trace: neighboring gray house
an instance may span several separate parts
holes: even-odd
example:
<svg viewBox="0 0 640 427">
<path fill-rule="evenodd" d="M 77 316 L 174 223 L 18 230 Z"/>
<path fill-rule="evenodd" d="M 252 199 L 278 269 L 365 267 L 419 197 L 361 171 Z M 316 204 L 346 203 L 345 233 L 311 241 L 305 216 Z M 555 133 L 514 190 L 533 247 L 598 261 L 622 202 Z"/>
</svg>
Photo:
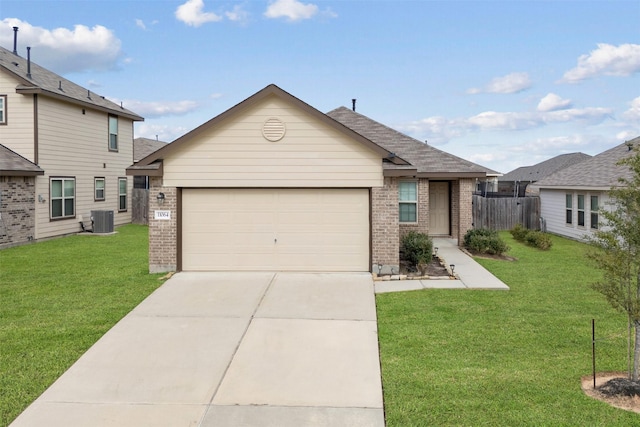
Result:
<svg viewBox="0 0 640 427">
<path fill-rule="evenodd" d="M 460 241 L 472 225 L 472 195 L 476 179 L 486 179 L 487 169 L 432 147 L 344 107 L 325 114 L 274 85 L 270 85 L 128 168 L 127 175 L 148 175 L 151 181 L 149 219 L 150 272 L 178 270 L 345 271 L 399 271 L 399 237 L 411 229 L 437 236 L 450 236 Z"/>
<path fill-rule="evenodd" d="M 498 193 L 502 195 L 509 195 L 515 197 L 523 197 L 527 195 L 534 195 L 538 193 L 528 186 L 529 185 L 570 166 L 591 158 L 591 156 L 579 152 L 560 155 L 531 166 L 520 167 L 506 174 L 498 179 Z"/>
<path fill-rule="evenodd" d="M 602 226 L 599 213 L 603 209 L 607 208 L 609 200 L 608 192 L 613 187 L 619 186 L 619 178 L 632 178 L 632 172 L 628 167 L 616 164 L 622 159 L 631 156 L 640 150 L 640 136 L 572 166 L 564 169 L 533 184 L 539 190 L 541 201 L 541 215 L 548 232 L 576 239 L 580 239 Z"/>
</svg>

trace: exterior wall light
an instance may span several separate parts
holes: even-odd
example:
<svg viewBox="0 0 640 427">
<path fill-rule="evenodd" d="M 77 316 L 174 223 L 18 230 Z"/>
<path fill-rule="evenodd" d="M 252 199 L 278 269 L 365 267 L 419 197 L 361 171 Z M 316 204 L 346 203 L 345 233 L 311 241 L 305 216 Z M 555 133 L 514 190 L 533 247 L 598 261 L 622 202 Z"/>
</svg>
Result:
<svg viewBox="0 0 640 427">
<path fill-rule="evenodd" d="M 163 204 L 165 199 L 165 194 L 163 192 L 159 192 L 157 196 L 157 200 L 159 204 Z"/>
</svg>

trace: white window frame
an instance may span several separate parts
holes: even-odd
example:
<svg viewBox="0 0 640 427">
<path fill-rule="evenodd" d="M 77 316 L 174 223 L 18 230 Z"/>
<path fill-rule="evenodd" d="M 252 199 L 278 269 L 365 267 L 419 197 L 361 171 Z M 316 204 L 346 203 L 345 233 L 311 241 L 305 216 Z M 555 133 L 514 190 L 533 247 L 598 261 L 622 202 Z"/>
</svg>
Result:
<svg viewBox="0 0 640 427">
<path fill-rule="evenodd" d="M 419 191 L 418 181 L 412 181 L 399 181 L 398 186 L 398 219 L 399 223 L 406 224 L 414 224 L 418 223 L 418 189 Z M 415 221 L 402 220 L 401 209 L 402 205 L 415 205 Z M 415 189 L 415 199 L 409 199 L 403 200 L 402 195 L 401 188 L 403 184 L 413 184 Z"/>
<path fill-rule="evenodd" d="M 94 201 L 105 201 L 106 199 L 106 181 L 105 177 L 95 177 L 94 180 Z M 102 183 L 102 187 L 100 189 L 98 183 L 100 182 Z M 99 195 L 99 191 L 102 191 L 102 196 Z"/>
<path fill-rule="evenodd" d="M 0 95 L 0 125 L 6 125 L 7 123 L 7 107 L 6 109 L 7 101 L 7 95 Z"/>
<path fill-rule="evenodd" d="M 118 116 L 109 114 L 108 117 L 108 147 L 109 151 L 118 152 L 118 129 L 119 123 Z"/>
<path fill-rule="evenodd" d="M 58 220 L 62 219 L 75 218 L 76 214 L 76 181 L 74 177 L 50 177 L 50 220 Z M 53 189 L 54 181 L 60 181 L 61 189 L 61 196 L 54 195 Z M 69 196 L 65 194 L 65 185 L 68 181 L 73 183 L 73 194 Z M 60 208 L 61 212 L 61 216 L 54 216 L 54 202 L 58 202 L 59 200 L 61 204 Z M 73 204 L 71 213 L 67 213 L 67 208 L 65 202 L 70 200 Z"/>
<path fill-rule="evenodd" d="M 128 187 L 127 189 L 128 183 L 126 177 L 119 177 L 118 180 L 118 211 L 123 212 L 127 211 L 128 202 L 127 199 L 128 193 Z M 122 183 L 124 183 L 124 191 L 122 191 Z"/>
<path fill-rule="evenodd" d="M 566 193 L 565 196 L 565 224 L 568 225 L 573 225 L 573 194 L 571 193 Z"/>
<path fill-rule="evenodd" d="M 596 231 L 599 227 L 599 212 L 600 208 L 599 197 L 598 195 L 590 195 L 590 228 Z M 595 200 L 595 210 L 594 207 L 594 198 Z M 595 217 L 595 222 L 594 220 Z"/>
<path fill-rule="evenodd" d="M 585 220 L 586 222 L 585 213 L 586 215 L 585 208 L 585 195 L 583 194 L 578 194 L 577 197 L 577 226 L 580 227 L 585 227 Z M 581 203 L 582 201 L 582 205 L 581 207 Z"/>
</svg>

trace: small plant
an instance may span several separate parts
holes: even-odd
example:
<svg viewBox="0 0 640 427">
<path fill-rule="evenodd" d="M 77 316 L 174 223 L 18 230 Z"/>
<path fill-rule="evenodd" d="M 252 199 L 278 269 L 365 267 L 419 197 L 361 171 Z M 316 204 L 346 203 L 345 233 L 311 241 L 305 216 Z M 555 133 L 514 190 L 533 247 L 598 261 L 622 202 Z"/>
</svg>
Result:
<svg viewBox="0 0 640 427">
<path fill-rule="evenodd" d="M 432 257 L 433 243 L 431 238 L 427 234 L 414 231 L 410 231 L 401 238 L 401 244 L 400 249 L 403 259 L 410 263 L 412 265 L 417 266 L 420 264 L 428 264 Z"/>
<path fill-rule="evenodd" d="M 526 236 L 529 232 L 529 230 L 525 228 L 520 224 L 516 224 L 510 231 L 511 234 L 515 240 L 520 242 L 524 242 Z"/>
<path fill-rule="evenodd" d="M 543 250 L 549 250 L 552 245 L 552 240 L 548 234 L 540 231 L 529 231 L 524 238 L 524 242 L 528 245 Z"/>
<path fill-rule="evenodd" d="M 532 230 L 525 229 L 521 224 L 517 224 L 509 231 L 515 240 L 524 243 L 529 246 L 537 248 L 543 250 L 549 250 L 552 245 L 552 240 L 548 234 L 540 231 Z"/>
<path fill-rule="evenodd" d="M 464 237 L 464 246 L 481 253 L 496 255 L 501 255 L 508 251 L 509 249 L 508 245 L 501 239 L 496 231 L 485 229 L 472 229 L 467 232 Z"/>
</svg>

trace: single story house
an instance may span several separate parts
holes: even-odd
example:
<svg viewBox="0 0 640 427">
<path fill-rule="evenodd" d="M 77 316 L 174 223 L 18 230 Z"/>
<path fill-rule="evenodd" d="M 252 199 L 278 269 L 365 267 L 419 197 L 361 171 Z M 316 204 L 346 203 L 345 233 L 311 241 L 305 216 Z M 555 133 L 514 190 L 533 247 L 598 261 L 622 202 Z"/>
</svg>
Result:
<svg viewBox="0 0 640 427">
<path fill-rule="evenodd" d="M 537 195 L 537 190 L 530 185 L 542 179 L 563 169 L 591 158 L 591 156 L 580 152 L 572 153 L 562 154 L 531 166 L 526 166 L 520 167 L 506 174 L 498 179 L 498 193 L 515 197 L 523 197 L 527 195 Z"/>
<path fill-rule="evenodd" d="M 460 240 L 472 226 L 472 195 L 476 179 L 485 179 L 488 169 L 439 150 L 372 120 L 348 108 L 339 108 L 325 114 L 274 85 L 270 85 L 255 94 L 128 168 L 127 175 L 145 175 L 150 177 L 150 203 L 149 224 L 151 272 L 182 270 L 352 271 L 399 272 L 399 237 L 410 229 Z"/>
<path fill-rule="evenodd" d="M 546 231 L 574 239 L 581 239 L 591 234 L 596 230 L 603 226 L 599 212 L 610 207 L 609 189 L 620 186 L 619 178 L 632 179 L 632 171 L 626 166 L 617 164 L 620 160 L 632 156 L 640 150 L 640 136 L 549 176 L 533 184 L 539 191 L 541 203 L 541 215 Z"/>
</svg>

